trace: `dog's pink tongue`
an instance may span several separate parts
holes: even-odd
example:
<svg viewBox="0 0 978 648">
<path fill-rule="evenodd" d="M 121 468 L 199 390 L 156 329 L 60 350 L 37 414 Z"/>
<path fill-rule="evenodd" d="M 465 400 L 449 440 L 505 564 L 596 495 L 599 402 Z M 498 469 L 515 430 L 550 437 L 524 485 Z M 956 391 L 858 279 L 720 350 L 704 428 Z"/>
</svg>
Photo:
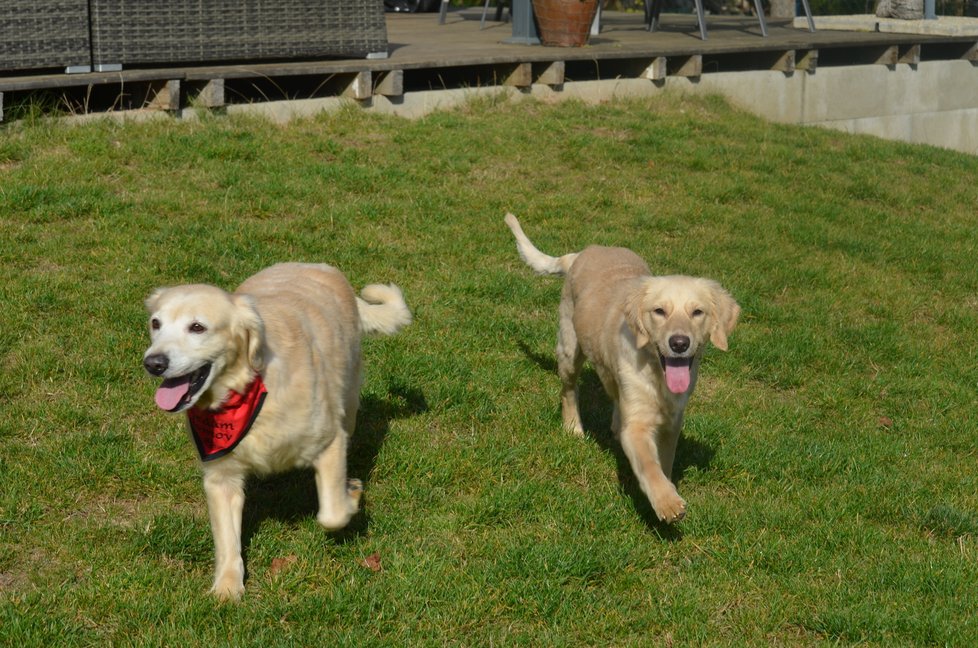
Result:
<svg viewBox="0 0 978 648">
<path fill-rule="evenodd" d="M 685 393 L 689 388 L 691 380 L 690 364 L 675 364 L 667 361 L 665 368 L 665 374 L 667 386 L 672 393 L 679 394 Z"/>
<path fill-rule="evenodd" d="M 170 411 L 176 408 L 189 390 L 190 382 L 189 378 L 183 377 L 182 378 L 170 379 L 164 380 L 156 392 L 155 399 L 156 404 L 163 410 Z"/>
</svg>

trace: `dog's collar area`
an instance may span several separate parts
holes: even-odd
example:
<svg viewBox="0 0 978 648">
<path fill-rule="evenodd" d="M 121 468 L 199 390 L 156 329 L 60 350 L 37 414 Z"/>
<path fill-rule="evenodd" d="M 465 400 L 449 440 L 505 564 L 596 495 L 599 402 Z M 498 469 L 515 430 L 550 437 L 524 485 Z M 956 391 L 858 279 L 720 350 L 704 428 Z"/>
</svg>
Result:
<svg viewBox="0 0 978 648">
<path fill-rule="evenodd" d="M 162 382 L 155 395 L 156 404 L 162 409 L 172 412 L 176 412 L 186 408 L 193 398 L 200 390 L 206 382 L 212 367 L 211 363 L 207 363 L 193 372 L 180 376 L 166 379 Z"/>
<path fill-rule="evenodd" d="M 205 462 L 219 458 L 231 452 L 247 435 L 260 412 L 268 391 L 260 375 L 256 375 L 255 379 L 241 393 L 232 391 L 219 409 L 213 410 L 197 407 L 193 407 L 187 410 L 189 426 L 201 459 Z"/>
</svg>

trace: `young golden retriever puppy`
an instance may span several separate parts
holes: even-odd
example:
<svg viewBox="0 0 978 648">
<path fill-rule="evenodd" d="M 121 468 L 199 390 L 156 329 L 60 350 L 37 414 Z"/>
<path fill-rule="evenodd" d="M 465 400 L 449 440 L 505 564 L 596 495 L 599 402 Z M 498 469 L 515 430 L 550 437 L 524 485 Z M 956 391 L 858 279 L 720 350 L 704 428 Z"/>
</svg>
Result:
<svg viewBox="0 0 978 648">
<path fill-rule="evenodd" d="M 314 468 L 319 502 L 318 522 L 328 530 L 343 528 L 357 511 L 362 484 L 346 478 L 347 443 L 355 425 L 361 382 L 361 333 L 393 334 L 412 320 L 400 290 L 394 285 L 368 285 L 358 297 L 340 271 L 327 265 L 288 263 L 272 266 L 247 279 L 233 294 L 209 285 L 186 285 L 158 289 L 147 298 L 151 343 L 142 360 L 147 372 L 163 379 L 154 399 L 162 410 L 187 413 L 190 432 L 201 459 L 204 487 L 215 545 L 216 569 L 212 592 L 222 599 L 240 598 L 245 572 L 241 551 L 241 531 L 245 478 L 303 467 Z"/>
<path fill-rule="evenodd" d="M 557 351 L 558 372 L 562 383 L 561 400 L 564 427 L 579 435 L 584 434 L 578 409 L 577 380 L 585 359 L 590 361 L 614 404 L 612 427 L 642 488 L 660 519 L 672 523 L 683 518 L 687 507 L 671 480 L 674 457 L 682 425 L 685 406 L 694 389 L 701 358 L 708 340 L 721 350 L 728 350 L 727 337 L 735 325 L 741 308 L 714 280 L 684 276 L 652 276 L 647 264 L 635 253 L 625 248 L 590 246 L 580 252 L 553 257 L 540 252 L 524 234 L 515 216 L 507 214 L 504 220 L 515 236 L 520 257 L 539 274 L 566 275 L 560 306 Z"/>
</svg>

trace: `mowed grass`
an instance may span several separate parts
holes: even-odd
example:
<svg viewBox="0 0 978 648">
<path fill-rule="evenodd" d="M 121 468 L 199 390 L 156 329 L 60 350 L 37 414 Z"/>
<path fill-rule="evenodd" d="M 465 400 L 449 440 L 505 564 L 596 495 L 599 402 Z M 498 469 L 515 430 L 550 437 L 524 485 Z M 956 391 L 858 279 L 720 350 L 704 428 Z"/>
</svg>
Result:
<svg viewBox="0 0 978 648">
<path fill-rule="evenodd" d="M 346 111 L 284 126 L 240 118 L 71 126 L 33 119 L 0 129 L 0 643 L 7 645 L 328 645 L 375 646 L 972 645 L 978 634 L 978 350 L 978 158 L 826 131 L 772 125 L 735 111 L 719 100 L 666 97 L 604 105 L 481 102 L 413 122 Z M 367 339 L 361 413 L 349 465 L 366 484 L 364 510 L 345 531 L 329 535 L 316 524 L 313 476 L 304 470 L 249 484 L 244 523 L 246 595 L 239 604 L 219 604 L 207 595 L 213 570 L 211 538 L 195 455 L 180 418 L 157 411 L 140 358 L 148 340 L 142 301 L 155 286 L 204 281 L 230 289 L 264 266 L 284 260 L 325 261 L 340 267 L 356 287 L 381 280 L 402 286 L 416 321 L 396 337 Z M 585 440 L 561 431 L 553 353 L 560 279 L 536 276 L 520 261 L 502 217 L 514 211 L 540 249 L 558 255 L 593 243 L 631 246 L 658 272 L 703 275 L 720 281 L 744 308 L 727 353 L 709 349 L 690 407 L 676 465 L 689 516 L 674 528 L 657 524 L 608 430 L 611 410 L 592 371 L 581 384 Z"/>
</svg>

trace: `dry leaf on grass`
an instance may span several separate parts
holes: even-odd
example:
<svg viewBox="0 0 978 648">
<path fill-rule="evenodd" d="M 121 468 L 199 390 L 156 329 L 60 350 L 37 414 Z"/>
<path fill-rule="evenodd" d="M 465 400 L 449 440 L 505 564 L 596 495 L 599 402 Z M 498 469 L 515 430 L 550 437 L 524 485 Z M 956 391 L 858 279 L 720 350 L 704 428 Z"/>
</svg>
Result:
<svg viewBox="0 0 978 648">
<path fill-rule="evenodd" d="M 361 560 L 360 564 L 374 572 L 378 572 L 382 570 L 380 554 L 376 552 Z"/>
<path fill-rule="evenodd" d="M 293 555 L 289 555 L 287 556 L 274 558 L 271 563 L 270 572 L 273 576 L 278 574 L 295 563 L 297 560 L 297 556 Z"/>
</svg>

